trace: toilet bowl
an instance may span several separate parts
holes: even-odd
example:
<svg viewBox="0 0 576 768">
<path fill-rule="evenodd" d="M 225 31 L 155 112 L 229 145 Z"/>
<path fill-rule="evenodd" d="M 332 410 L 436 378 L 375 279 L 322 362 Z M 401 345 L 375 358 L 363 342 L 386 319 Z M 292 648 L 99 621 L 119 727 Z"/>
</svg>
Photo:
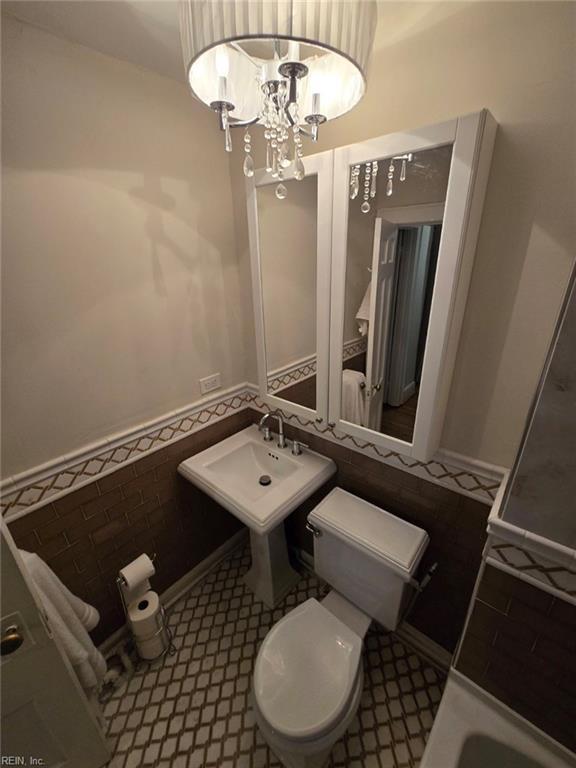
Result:
<svg viewBox="0 0 576 768">
<path fill-rule="evenodd" d="M 253 692 L 253 704 L 257 722 L 266 740 L 284 764 L 290 768 L 310 768 L 323 765 L 333 745 L 347 729 L 357 710 L 363 686 L 362 637 L 313 597 L 289 613 L 273 627 L 261 647 L 255 664 Z M 366 628 L 370 622 L 366 616 Z"/>
<path fill-rule="evenodd" d="M 286 768 L 321 768 L 326 762 L 333 746 L 348 728 L 358 709 L 363 687 L 362 648 L 365 635 L 373 618 L 389 629 L 395 629 L 406 601 L 416 568 L 427 545 L 428 537 L 425 532 L 336 487 L 309 515 L 309 526 L 314 532 L 315 571 L 334 588 L 321 603 L 312 598 L 295 608 L 274 625 L 261 645 L 254 668 L 252 702 L 257 723 L 267 743 Z"/>
</svg>

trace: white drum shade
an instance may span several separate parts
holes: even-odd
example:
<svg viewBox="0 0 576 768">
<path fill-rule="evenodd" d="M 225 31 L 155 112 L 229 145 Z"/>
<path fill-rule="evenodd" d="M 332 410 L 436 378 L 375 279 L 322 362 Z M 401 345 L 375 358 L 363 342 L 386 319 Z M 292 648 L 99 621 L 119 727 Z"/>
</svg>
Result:
<svg viewBox="0 0 576 768">
<path fill-rule="evenodd" d="M 308 75 L 298 82 L 299 122 L 303 123 L 306 115 L 320 113 L 330 120 L 349 111 L 361 98 L 365 89 L 365 73 L 372 46 L 377 16 L 376 3 L 366 0 L 354 0 L 335 2 L 328 0 L 244 0 L 233 2 L 229 0 L 182 0 L 180 4 L 180 25 L 185 67 L 190 87 L 197 98 L 208 105 L 218 101 L 225 101 L 235 106 L 230 115 L 232 120 L 255 120 L 262 108 L 262 82 L 279 79 L 278 65 L 286 61 L 298 61 L 308 66 Z M 280 58 L 274 58 L 274 40 L 280 40 Z"/>
</svg>

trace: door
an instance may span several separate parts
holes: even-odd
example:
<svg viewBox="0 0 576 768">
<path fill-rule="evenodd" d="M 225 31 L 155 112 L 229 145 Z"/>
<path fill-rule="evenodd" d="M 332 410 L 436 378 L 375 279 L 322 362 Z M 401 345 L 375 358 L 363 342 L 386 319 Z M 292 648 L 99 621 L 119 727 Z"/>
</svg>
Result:
<svg viewBox="0 0 576 768">
<path fill-rule="evenodd" d="M 13 765 L 41 765 L 48 768 L 101 768 L 111 757 L 95 715 L 70 665 L 50 635 L 49 629 L 10 533 L 3 522 L 1 523 L 2 613 L 1 623 L 2 641 L 1 671 L 2 737 L 1 751 L 3 762 L 7 757 L 15 759 Z"/>
<path fill-rule="evenodd" d="M 416 393 L 418 382 L 418 353 L 430 260 L 433 230 L 432 226 L 425 226 L 403 228 L 398 251 L 399 256 L 397 260 L 399 264 L 394 328 L 392 333 L 386 402 L 395 407 L 402 405 Z"/>
<path fill-rule="evenodd" d="M 372 268 L 370 315 L 368 334 L 366 378 L 366 427 L 380 431 L 383 402 L 387 372 L 392 325 L 394 312 L 398 231 L 397 227 L 378 217 L 375 222 Z"/>
</svg>

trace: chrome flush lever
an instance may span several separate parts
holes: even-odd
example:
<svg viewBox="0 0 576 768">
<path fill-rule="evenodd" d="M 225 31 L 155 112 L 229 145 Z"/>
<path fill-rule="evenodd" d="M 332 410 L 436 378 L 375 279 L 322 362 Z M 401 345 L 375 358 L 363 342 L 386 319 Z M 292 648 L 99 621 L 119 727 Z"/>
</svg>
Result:
<svg viewBox="0 0 576 768">
<path fill-rule="evenodd" d="M 314 537 L 318 537 L 322 536 L 322 531 L 313 524 L 307 520 L 306 525 L 306 530 L 310 532 Z"/>
</svg>

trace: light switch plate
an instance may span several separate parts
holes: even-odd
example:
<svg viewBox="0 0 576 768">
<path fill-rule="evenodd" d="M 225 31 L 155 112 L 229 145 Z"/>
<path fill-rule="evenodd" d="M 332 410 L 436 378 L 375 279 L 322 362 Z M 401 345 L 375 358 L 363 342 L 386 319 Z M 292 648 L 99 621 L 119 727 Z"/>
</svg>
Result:
<svg viewBox="0 0 576 768">
<path fill-rule="evenodd" d="M 199 380 L 201 394 L 208 394 L 208 393 L 218 389 L 221 387 L 220 373 L 216 373 L 204 378 Z"/>
</svg>

